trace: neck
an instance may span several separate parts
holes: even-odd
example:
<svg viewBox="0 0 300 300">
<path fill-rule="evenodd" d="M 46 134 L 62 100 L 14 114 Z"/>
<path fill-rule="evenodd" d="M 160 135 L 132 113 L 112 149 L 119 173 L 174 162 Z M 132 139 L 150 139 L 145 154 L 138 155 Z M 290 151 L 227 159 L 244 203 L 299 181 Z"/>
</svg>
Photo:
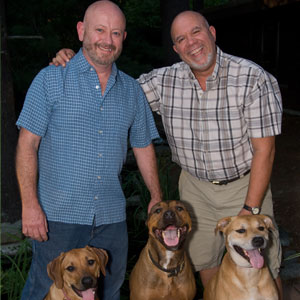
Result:
<svg viewBox="0 0 300 300">
<path fill-rule="evenodd" d="M 63 290 L 64 300 L 71 300 L 68 296 L 64 288 L 63 287 L 62 292 Z"/>
<path fill-rule="evenodd" d="M 205 92 L 206 88 L 206 82 L 208 78 L 212 75 L 214 69 L 214 65 L 212 68 L 206 71 L 202 71 L 194 69 L 192 69 L 192 71 L 195 77 L 199 83 L 203 91 L 204 90 Z"/>
<path fill-rule="evenodd" d="M 152 258 L 161 266 L 167 269 L 172 268 L 176 268 L 184 259 L 184 253 L 183 249 L 179 249 L 174 251 L 168 250 L 162 245 L 159 243 L 150 241 L 151 245 L 152 246 L 147 248 L 150 249 Z"/>
<path fill-rule="evenodd" d="M 83 48 L 83 53 L 85 57 L 89 63 L 95 70 L 98 76 L 99 81 L 101 88 L 102 95 L 104 94 L 108 80 L 111 74 L 112 70 L 112 64 L 107 65 L 103 65 L 95 64 L 89 57 L 85 52 Z"/>
<path fill-rule="evenodd" d="M 199 69 L 191 67 L 191 69 L 195 77 L 199 83 L 203 91 L 204 90 L 205 92 L 206 88 L 206 81 L 213 73 L 216 63 L 216 54 L 214 58 L 214 59 L 211 65 L 206 69 L 199 70 Z"/>
<path fill-rule="evenodd" d="M 168 277 L 172 277 L 176 276 L 180 273 L 181 273 L 184 268 L 185 264 L 184 258 L 180 261 L 176 263 L 176 267 L 168 268 L 170 267 L 166 268 L 167 267 L 163 266 L 156 261 L 155 260 L 152 255 L 151 251 L 148 248 L 148 254 L 150 259 L 154 266 L 155 266 L 160 270 L 165 273 L 168 274 Z"/>
<path fill-rule="evenodd" d="M 109 77 L 112 71 L 112 67 L 113 63 L 106 65 L 96 63 L 95 61 L 91 59 L 84 48 L 82 48 L 82 51 L 84 56 L 89 63 L 95 70 L 98 75 L 99 76 L 103 77 L 104 76 Z"/>
</svg>

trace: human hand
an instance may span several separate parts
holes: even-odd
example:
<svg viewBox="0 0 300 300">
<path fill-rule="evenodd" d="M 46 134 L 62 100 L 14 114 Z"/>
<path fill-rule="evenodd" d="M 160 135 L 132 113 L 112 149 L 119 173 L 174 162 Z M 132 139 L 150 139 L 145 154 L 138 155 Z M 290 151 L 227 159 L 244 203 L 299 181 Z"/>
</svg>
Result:
<svg viewBox="0 0 300 300">
<path fill-rule="evenodd" d="M 22 232 L 24 235 L 40 242 L 48 240 L 48 234 L 47 236 L 48 228 L 46 217 L 39 204 L 38 206 L 27 208 L 23 207 L 22 212 Z"/>
<path fill-rule="evenodd" d="M 160 202 L 162 200 L 159 198 L 155 199 L 157 198 L 153 199 L 151 199 L 148 205 L 148 215 L 150 212 L 152 207 L 156 204 Z"/>
<path fill-rule="evenodd" d="M 251 215 L 253 214 L 249 211 L 243 208 L 242 208 L 238 215 L 238 216 L 247 215 Z"/>
<path fill-rule="evenodd" d="M 57 52 L 55 57 L 51 60 L 53 61 L 49 63 L 49 65 L 53 65 L 57 66 L 61 65 L 61 66 L 65 67 L 67 62 L 75 55 L 75 53 L 72 49 L 64 48 Z"/>
</svg>

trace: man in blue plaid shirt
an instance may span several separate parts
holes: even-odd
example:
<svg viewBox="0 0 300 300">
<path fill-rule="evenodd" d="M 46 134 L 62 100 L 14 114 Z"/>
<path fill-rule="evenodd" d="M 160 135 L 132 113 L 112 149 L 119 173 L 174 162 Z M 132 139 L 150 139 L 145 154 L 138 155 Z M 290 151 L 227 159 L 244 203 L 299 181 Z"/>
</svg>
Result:
<svg viewBox="0 0 300 300">
<path fill-rule="evenodd" d="M 43 300 L 52 283 L 47 274 L 47 264 L 62 252 L 88 245 L 104 249 L 108 252 L 109 258 L 104 284 L 100 289 L 103 294 L 101 298 L 108 300 L 120 300 L 120 289 L 126 272 L 128 240 L 126 222 L 126 201 L 121 187 L 120 174 L 126 158 L 128 139 L 134 152 L 138 166 L 151 195 L 149 209 L 162 198 L 158 180 L 156 160 L 152 140 L 158 137 L 151 110 L 142 90 L 136 80 L 117 69 L 115 62 L 122 50 L 122 44 L 126 36 L 125 25 L 125 18 L 118 6 L 109 1 L 97 1 L 87 8 L 83 22 L 78 22 L 77 27 L 79 39 L 83 42 L 83 46 L 72 61 L 66 68 L 50 66 L 40 71 L 29 88 L 22 111 L 17 122 L 20 131 L 17 149 L 16 166 L 22 201 L 22 229 L 24 234 L 33 240 L 33 257 L 30 271 L 22 295 L 22 299 Z"/>
</svg>

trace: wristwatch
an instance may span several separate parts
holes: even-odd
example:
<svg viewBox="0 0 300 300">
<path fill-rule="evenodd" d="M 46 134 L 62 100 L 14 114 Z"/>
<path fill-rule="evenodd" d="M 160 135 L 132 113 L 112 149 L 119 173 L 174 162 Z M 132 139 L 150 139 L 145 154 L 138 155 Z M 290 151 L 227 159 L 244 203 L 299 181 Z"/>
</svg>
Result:
<svg viewBox="0 0 300 300">
<path fill-rule="evenodd" d="M 244 204 L 243 208 L 249 211 L 254 215 L 256 215 L 260 214 L 261 208 L 259 207 L 251 207 L 245 204 Z"/>
</svg>

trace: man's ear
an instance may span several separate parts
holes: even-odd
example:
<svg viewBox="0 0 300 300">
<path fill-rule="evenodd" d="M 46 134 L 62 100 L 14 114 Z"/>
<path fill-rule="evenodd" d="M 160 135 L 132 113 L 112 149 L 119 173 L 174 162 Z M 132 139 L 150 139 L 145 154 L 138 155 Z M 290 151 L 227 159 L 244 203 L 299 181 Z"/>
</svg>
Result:
<svg viewBox="0 0 300 300">
<path fill-rule="evenodd" d="M 123 42 L 125 40 L 127 36 L 127 32 L 125 31 L 124 30 L 123 37 Z"/>
<path fill-rule="evenodd" d="M 77 23 L 77 29 L 78 37 L 81 42 L 83 41 L 84 31 L 84 23 L 80 21 Z"/>
<path fill-rule="evenodd" d="M 209 30 L 212 35 L 213 36 L 215 41 L 216 41 L 216 31 L 215 27 L 211 26 L 209 26 Z"/>
<path fill-rule="evenodd" d="M 173 44 L 173 49 L 178 55 L 178 52 L 176 47 L 177 46 Z"/>
</svg>

